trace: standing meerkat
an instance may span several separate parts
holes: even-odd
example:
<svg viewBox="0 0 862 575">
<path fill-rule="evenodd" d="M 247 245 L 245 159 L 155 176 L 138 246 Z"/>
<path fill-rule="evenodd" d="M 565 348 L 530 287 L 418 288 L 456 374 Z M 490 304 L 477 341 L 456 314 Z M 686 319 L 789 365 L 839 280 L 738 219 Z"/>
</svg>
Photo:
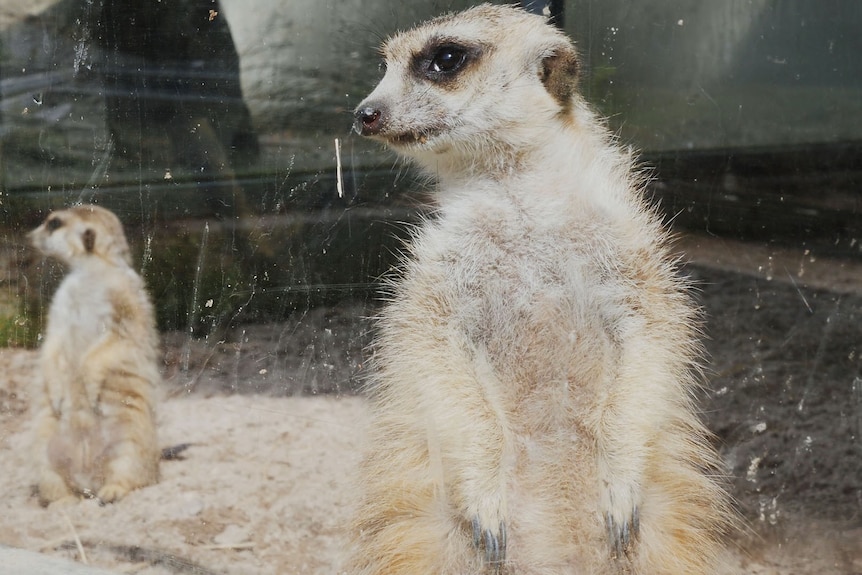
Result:
<svg viewBox="0 0 862 575">
<path fill-rule="evenodd" d="M 438 180 L 435 214 L 415 230 L 399 277 L 391 283 L 391 298 L 379 317 L 369 392 L 374 410 L 358 487 L 362 489 L 347 572 L 358 575 L 503 573 L 522 574 L 706 574 L 716 569 L 724 532 L 734 521 L 726 494 L 715 478 L 720 465 L 694 405 L 699 369 L 698 316 L 666 246 L 667 232 L 643 198 L 643 178 L 576 90 L 578 60 L 571 40 L 540 18 L 511 7 L 484 5 L 436 19 L 390 38 L 383 47 L 386 75 L 355 111 L 357 132 L 385 143 Z"/>
<path fill-rule="evenodd" d="M 53 212 L 28 236 L 35 248 L 67 265 L 70 270 L 53 296 L 41 352 L 44 399 L 37 421 L 37 443 L 42 467 L 38 495 L 43 505 L 84 494 L 97 496 L 102 502 L 115 502 L 132 490 L 158 481 L 159 452 L 155 426 L 155 395 L 160 376 L 158 365 L 158 342 L 153 310 L 140 276 L 131 267 L 130 252 L 120 221 L 112 212 L 91 204 Z"/>
</svg>

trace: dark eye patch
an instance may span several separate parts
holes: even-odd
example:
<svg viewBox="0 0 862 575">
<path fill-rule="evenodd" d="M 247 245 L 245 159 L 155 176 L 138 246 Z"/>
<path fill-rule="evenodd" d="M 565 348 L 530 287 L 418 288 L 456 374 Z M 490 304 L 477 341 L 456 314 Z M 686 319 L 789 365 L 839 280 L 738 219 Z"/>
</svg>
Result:
<svg viewBox="0 0 862 575">
<path fill-rule="evenodd" d="M 49 233 L 54 231 L 63 226 L 63 221 L 58 217 L 55 216 L 48 219 L 45 224 L 46 229 Z"/>
<path fill-rule="evenodd" d="M 477 47 L 464 45 L 451 41 L 436 40 L 429 43 L 414 59 L 414 69 L 418 74 L 433 82 L 444 83 L 452 80 L 464 70 L 480 55 L 480 51 Z"/>
</svg>

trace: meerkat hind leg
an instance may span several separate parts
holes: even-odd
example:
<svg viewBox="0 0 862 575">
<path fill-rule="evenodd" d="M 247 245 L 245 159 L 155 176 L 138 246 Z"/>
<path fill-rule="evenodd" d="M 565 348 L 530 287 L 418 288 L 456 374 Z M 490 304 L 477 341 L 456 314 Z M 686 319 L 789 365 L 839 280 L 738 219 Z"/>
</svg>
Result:
<svg viewBox="0 0 862 575">
<path fill-rule="evenodd" d="M 104 503 L 116 502 L 133 490 L 156 482 L 158 478 L 158 465 L 159 453 L 156 443 L 155 432 L 149 417 L 133 412 L 120 414 L 134 421 L 115 422 L 115 427 L 119 436 L 114 438 L 107 458 L 104 464 L 104 483 L 97 493 L 98 498 Z"/>
<path fill-rule="evenodd" d="M 39 439 L 38 459 L 40 460 L 41 470 L 38 486 L 38 494 L 39 502 L 43 507 L 52 503 L 62 501 L 73 501 L 77 498 L 61 474 L 55 469 L 49 453 L 49 446 L 58 433 L 59 423 L 51 407 L 47 405 L 42 408 L 38 416 L 37 432 Z"/>
<path fill-rule="evenodd" d="M 134 489 L 152 482 L 145 463 L 138 452 L 140 448 L 129 439 L 114 448 L 119 452 L 105 464 L 105 483 L 97 492 L 98 499 L 103 503 L 112 503 L 121 499 Z"/>
<path fill-rule="evenodd" d="M 79 499 L 72 491 L 67 484 L 63 477 L 51 468 L 45 468 L 42 471 L 38 488 L 38 495 L 40 504 L 44 507 L 53 504 L 62 504 L 74 502 Z"/>
</svg>

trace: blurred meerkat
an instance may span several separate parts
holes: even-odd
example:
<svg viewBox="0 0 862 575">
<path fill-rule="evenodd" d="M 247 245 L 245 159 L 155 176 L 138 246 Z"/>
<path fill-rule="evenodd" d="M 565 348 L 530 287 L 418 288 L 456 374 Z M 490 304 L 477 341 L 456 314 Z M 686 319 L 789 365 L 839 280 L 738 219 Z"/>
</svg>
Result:
<svg viewBox="0 0 862 575">
<path fill-rule="evenodd" d="M 353 548 L 347 571 L 359 575 L 501 573 L 534 574 L 700 574 L 713 572 L 721 556 L 723 533 L 735 522 L 726 494 L 715 478 L 720 465 L 694 404 L 699 372 L 698 316 L 666 246 L 667 232 L 643 198 L 644 180 L 576 90 L 578 59 L 571 41 L 541 18 L 511 7 L 482 5 L 458 14 L 444 16 L 392 37 L 382 48 L 387 71 L 375 90 L 355 109 L 355 130 L 388 145 L 438 180 L 436 213 L 415 230 L 399 278 L 391 282 L 391 299 L 380 315 L 369 392 L 374 412 L 359 483 L 362 494 L 353 531 Z"/>
<path fill-rule="evenodd" d="M 94 205 L 83 205 L 53 212 L 28 236 L 35 248 L 67 265 L 69 270 L 53 297 L 41 352 L 41 368 L 44 381 L 44 400 L 37 421 L 37 441 L 42 467 L 38 495 L 43 505 L 83 495 L 97 496 L 102 502 L 115 502 L 132 490 L 157 482 L 160 455 L 155 430 L 155 395 L 160 376 L 157 362 L 158 342 L 153 310 L 140 276 L 131 268 L 130 253 L 120 221 L 112 212 Z"/>
</svg>

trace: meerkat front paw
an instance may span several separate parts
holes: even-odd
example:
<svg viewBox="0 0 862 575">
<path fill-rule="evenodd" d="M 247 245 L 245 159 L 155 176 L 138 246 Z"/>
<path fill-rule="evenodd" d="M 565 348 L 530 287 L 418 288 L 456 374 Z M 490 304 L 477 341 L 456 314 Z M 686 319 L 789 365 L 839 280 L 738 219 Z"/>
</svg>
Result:
<svg viewBox="0 0 862 575">
<path fill-rule="evenodd" d="M 638 538 L 640 526 L 640 513 L 633 488 L 614 489 L 608 486 L 603 497 L 603 514 L 612 556 L 617 559 L 630 555 Z"/>
<path fill-rule="evenodd" d="M 97 493 L 97 497 L 102 504 L 113 503 L 117 502 L 129 493 L 130 489 L 117 483 L 110 483 L 103 486 Z"/>
<path fill-rule="evenodd" d="M 611 513 L 606 513 L 605 520 L 613 558 L 619 558 L 630 555 L 637 538 L 639 531 L 639 510 L 635 506 L 627 518 L 619 519 L 613 517 Z"/>
<path fill-rule="evenodd" d="M 505 498 L 501 495 L 479 497 L 474 499 L 475 505 L 468 507 L 467 514 L 470 522 L 474 547 L 479 551 L 490 573 L 501 574 L 506 560 L 507 544 L 507 528 L 505 518 Z"/>
<path fill-rule="evenodd" d="M 472 533 L 474 546 L 483 553 L 485 562 L 489 567 L 493 574 L 502 573 L 506 558 L 507 536 L 506 526 L 504 522 L 500 522 L 496 528 L 492 529 L 483 527 L 477 516 L 472 519 Z"/>
</svg>

